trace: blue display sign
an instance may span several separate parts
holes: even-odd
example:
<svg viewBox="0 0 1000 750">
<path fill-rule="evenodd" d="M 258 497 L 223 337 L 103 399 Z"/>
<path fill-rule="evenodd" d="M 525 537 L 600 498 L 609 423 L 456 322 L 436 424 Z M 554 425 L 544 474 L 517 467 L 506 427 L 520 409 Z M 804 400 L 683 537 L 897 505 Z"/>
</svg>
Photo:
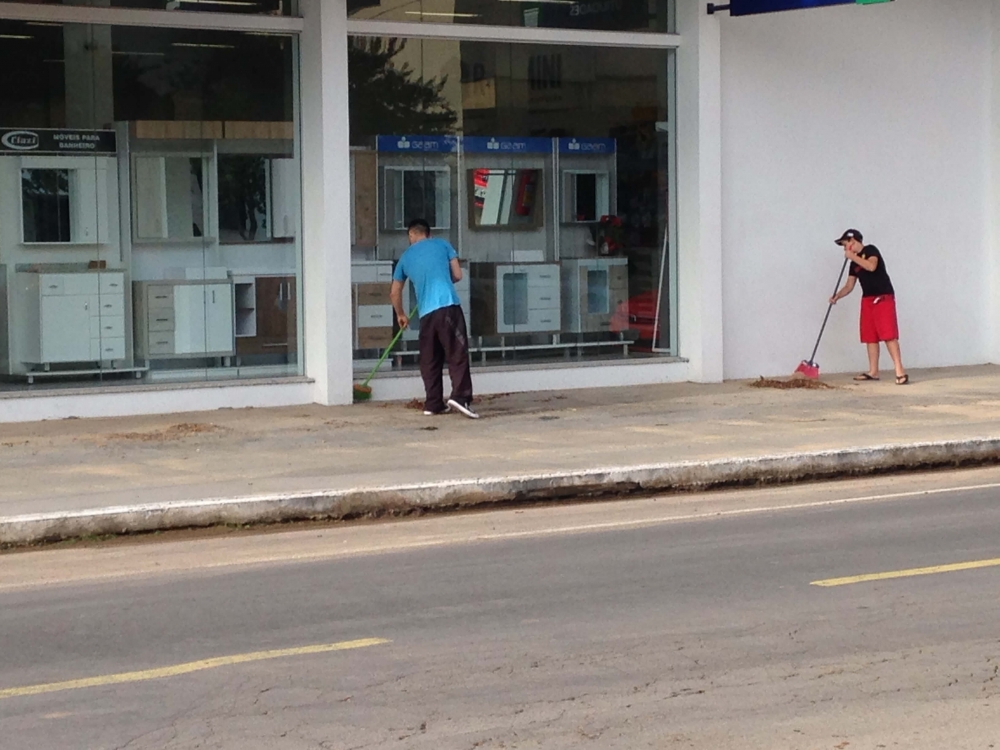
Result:
<svg viewBox="0 0 1000 750">
<path fill-rule="evenodd" d="M 596 155 L 613 154 L 616 150 L 616 140 L 609 138 L 558 138 L 559 151 L 561 154 L 576 155 Z"/>
<path fill-rule="evenodd" d="M 552 139 L 536 137 L 518 138 L 469 136 L 462 140 L 464 151 L 472 153 L 517 154 L 552 154 Z"/>
<path fill-rule="evenodd" d="M 808 8 L 839 5 L 852 5 L 857 4 L 856 0 L 730 0 L 730 16 L 739 16 Z"/>
<path fill-rule="evenodd" d="M 377 146 L 378 152 L 413 153 L 453 153 L 457 151 L 458 138 L 454 136 L 436 136 L 405 135 L 401 136 L 377 136 Z"/>
</svg>

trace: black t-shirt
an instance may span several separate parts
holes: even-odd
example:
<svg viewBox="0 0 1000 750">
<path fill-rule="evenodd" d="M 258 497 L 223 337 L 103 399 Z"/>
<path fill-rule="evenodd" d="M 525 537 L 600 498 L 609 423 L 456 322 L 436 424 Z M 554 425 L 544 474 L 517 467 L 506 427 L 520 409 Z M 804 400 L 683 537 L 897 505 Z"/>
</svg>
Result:
<svg viewBox="0 0 1000 750">
<path fill-rule="evenodd" d="M 859 280 L 862 287 L 863 297 L 871 297 L 894 294 L 894 290 L 883 259 L 877 247 L 873 245 L 866 245 L 859 254 L 863 259 L 878 258 L 878 263 L 875 271 L 869 272 L 855 263 L 851 263 L 849 274 Z"/>
</svg>

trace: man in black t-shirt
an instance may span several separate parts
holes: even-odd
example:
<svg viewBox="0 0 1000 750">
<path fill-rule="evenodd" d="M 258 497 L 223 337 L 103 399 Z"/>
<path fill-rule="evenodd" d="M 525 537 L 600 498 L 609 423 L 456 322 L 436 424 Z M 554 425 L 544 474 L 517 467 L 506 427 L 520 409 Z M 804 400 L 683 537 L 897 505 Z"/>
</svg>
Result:
<svg viewBox="0 0 1000 750">
<path fill-rule="evenodd" d="M 895 366 L 896 384 L 904 385 L 909 383 L 909 378 L 902 365 L 893 285 L 879 250 L 873 245 L 863 245 L 862 233 L 850 228 L 835 242 L 844 248 L 845 257 L 851 262 L 849 277 L 845 284 L 830 300 L 831 305 L 850 294 L 859 280 L 862 287 L 862 296 L 860 326 L 861 340 L 867 346 L 869 369 L 854 378 L 860 381 L 873 381 L 879 379 L 879 365 L 880 343 L 884 341 Z"/>
</svg>

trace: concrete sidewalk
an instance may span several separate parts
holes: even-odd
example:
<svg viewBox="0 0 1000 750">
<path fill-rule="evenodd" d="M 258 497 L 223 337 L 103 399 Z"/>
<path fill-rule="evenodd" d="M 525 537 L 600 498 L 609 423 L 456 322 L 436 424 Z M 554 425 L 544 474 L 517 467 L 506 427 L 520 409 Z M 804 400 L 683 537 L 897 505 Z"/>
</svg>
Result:
<svg viewBox="0 0 1000 750">
<path fill-rule="evenodd" d="M 912 371 L 913 384 L 898 388 L 889 376 L 880 383 L 854 384 L 848 376 L 827 377 L 831 390 L 779 390 L 751 388 L 745 381 L 713 385 L 684 384 L 485 397 L 479 405 L 483 419 L 474 422 L 458 415 L 425 418 L 415 405 L 375 403 L 351 407 L 300 407 L 100 420 L 71 420 L 0 426 L 0 543 L 17 543 L 82 534 L 146 530 L 198 524 L 344 516 L 426 507 L 676 488 L 839 475 L 922 466 L 989 462 L 1000 456 L 1000 366 Z"/>
</svg>

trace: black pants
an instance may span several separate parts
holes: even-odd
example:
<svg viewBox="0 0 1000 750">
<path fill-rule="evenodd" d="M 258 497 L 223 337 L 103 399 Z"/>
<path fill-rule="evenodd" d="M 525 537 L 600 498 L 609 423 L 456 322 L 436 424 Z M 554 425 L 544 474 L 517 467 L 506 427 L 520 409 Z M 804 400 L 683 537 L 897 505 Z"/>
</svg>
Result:
<svg viewBox="0 0 1000 750">
<path fill-rule="evenodd" d="M 425 410 L 436 411 L 444 409 L 442 374 L 443 366 L 447 361 L 452 387 L 451 398 L 463 403 L 471 402 L 473 394 L 469 361 L 466 323 L 461 306 L 452 305 L 421 316 L 419 322 L 419 365 L 426 392 Z"/>
</svg>

